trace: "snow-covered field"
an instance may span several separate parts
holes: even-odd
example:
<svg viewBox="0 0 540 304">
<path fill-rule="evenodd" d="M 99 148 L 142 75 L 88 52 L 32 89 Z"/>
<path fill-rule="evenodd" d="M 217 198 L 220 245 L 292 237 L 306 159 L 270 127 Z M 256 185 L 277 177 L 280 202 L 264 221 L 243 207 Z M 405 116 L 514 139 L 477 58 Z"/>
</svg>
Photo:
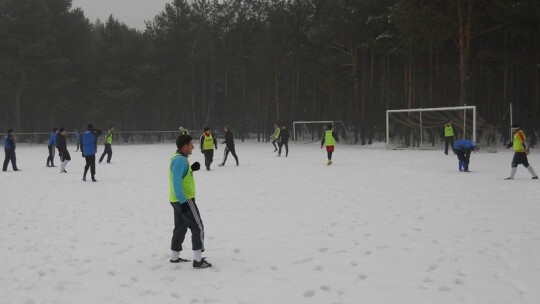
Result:
<svg viewBox="0 0 540 304">
<path fill-rule="evenodd" d="M 232 157 L 224 168 L 216 167 L 222 158 L 223 146 L 219 146 L 212 171 L 196 171 L 197 200 L 206 229 L 206 257 L 216 267 L 195 271 L 189 263 L 169 264 L 169 248 L 173 225 L 173 211 L 168 201 L 168 163 L 175 148 L 173 144 L 113 146 L 113 164 L 97 164 L 97 183 L 80 181 L 84 162 L 79 153 L 72 152 L 73 161 L 67 166 L 68 174 L 60 174 L 58 168 L 46 168 L 47 146 L 18 146 L 17 155 L 20 172 L 0 172 L 0 303 L 130 303 L 352 303 L 477 304 L 540 303 L 540 182 L 532 180 L 524 167 L 519 167 L 515 181 L 502 180 L 510 173 L 511 151 L 472 154 L 470 173 L 458 173 L 456 156 L 446 156 L 440 151 L 386 151 L 381 147 L 337 146 L 333 166 L 326 166 L 325 152 L 316 144 L 291 144 L 289 157 L 277 158 L 270 143 L 236 142 L 241 166 L 235 167 Z M 528 158 L 540 174 L 540 151 L 534 150 Z M 191 258 L 191 244 L 188 236 L 182 256 Z M 190 160 L 203 162 L 202 154 L 196 150 Z"/>
</svg>

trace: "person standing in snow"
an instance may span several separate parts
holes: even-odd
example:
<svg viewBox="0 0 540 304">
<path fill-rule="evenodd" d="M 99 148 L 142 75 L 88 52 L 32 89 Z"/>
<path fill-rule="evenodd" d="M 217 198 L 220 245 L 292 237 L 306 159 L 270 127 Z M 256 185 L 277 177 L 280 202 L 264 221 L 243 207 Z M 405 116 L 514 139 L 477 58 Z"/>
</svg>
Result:
<svg viewBox="0 0 540 304">
<path fill-rule="evenodd" d="M 285 146 L 285 150 L 286 152 L 285 157 L 289 156 L 288 155 L 288 146 L 289 136 L 289 132 L 285 125 L 283 125 L 280 131 L 279 138 L 279 146 L 278 157 L 282 156 L 281 155 L 282 147 Z"/>
<path fill-rule="evenodd" d="M 458 159 L 458 163 L 459 171 L 469 172 L 469 168 L 470 156 L 472 151 L 477 151 L 479 148 L 478 144 L 475 143 L 470 140 L 466 139 L 462 139 L 455 142 L 452 148 L 456 154 Z"/>
<path fill-rule="evenodd" d="M 448 155 L 448 147 L 450 144 L 450 146 L 453 150 L 454 142 L 454 138 L 455 136 L 453 128 L 452 123 L 451 121 L 448 121 L 445 125 L 443 130 L 445 142 L 445 154 Z"/>
<path fill-rule="evenodd" d="M 230 130 L 230 126 L 225 124 L 224 128 L 225 136 L 225 140 L 221 143 L 226 145 L 224 151 L 224 158 L 222 163 L 217 165 L 221 167 L 225 165 L 229 151 L 235 159 L 236 161 L 236 166 L 239 166 L 239 161 L 237 156 L 235 150 L 234 136 L 232 131 Z"/>
<path fill-rule="evenodd" d="M 87 131 L 83 133 L 82 137 L 81 146 L 82 155 L 85 159 L 86 163 L 82 180 L 86 182 L 86 176 L 89 169 L 90 169 L 92 181 L 96 182 L 95 176 L 96 172 L 95 167 L 95 155 L 97 151 L 97 139 L 104 131 L 94 129 L 93 125 L 89 124 L 87 127 Z"/>
<path fill-rule="evenodd" d="M 532 179 L 539 179 L 533 168 L 529 163 L 527 156 L 529 153 L 529 148 L 526 140 L 526 136 L 524 132 L 520 128 L 518 124 L 511 124 L 511 131 L 513 134 L 513 141 L 507 144 L 506 147 L 507 148 L 513 147 L 514 151 L 515 151 L 511 165 L 511 172 L 509 177 L 505 178 L 507 180 L 512 180 L 516 173 L 518 164 L 521 164 L 528 170 L 532 177 Z"/>
<path fill-rule="evenodd" d="M 21 171 L 17 168 L 16 161 L 16 152 L 15 154 L 16 145 L 13 136 L 13 131 L 12 129 L 8 129 L 3 141 L 5 154 L 5 159 L 3 165 L 3 172 L 6 172 L 9 164 L 9 162 L 11 162 L 13 171 Z"/>
<path fill-rule="evenodd" d="M 59 152 L 59 153 L 61 160 L 60 173 L 68 173 L 65 169 L 68 163 L 71 159 L 70 154 L 67 148 L 66 133 L 65 129 L 64 128 L 60 128 L 57 137 L 57 145 Z"/>
<path fill-rule="evenodd" d="M 274 132 L 271 136 L 270 138 L 275 149 L 274 152 L 276 152 L 278 151 L 278 147 L 276 146 L 276 142 L 280 141 L 279 140 L 280 134 L 280 129 L 278 125 L 276 124 L 274 124 Z"/>
<path fill-rule="evenodd" d="M 55 167 L 54 165 L 54 161 L 55 151 L 57 144 L 57 138 L 58 128 L 54 127 L 52 132 L 49 137 L 48 144 L 48 150 L 49 154 L 47 160 L 46 167 Z"/>
<path fill-rule="evenodd" d="M 339 142 L 339 139 L 337 135 L 333 130 L 333 125 L 328 125 L 326 130 L 322 137 L 321 144 L 321 150 L 325 145 L 326 147 L 327 154 L 328 162 L 327 160 L 327 165 L 331 165 L 332 163 L 332 156 L 336 142 Z"/>
<path fill-rule="evenodd" d="M 188 260 L 180 257 L 180 253 L 183 249 L 182 245 L 188 228 L 192 234 L 193 268 L 197 269 L 208 268 L 213 265 L 206 260 L 202 258 L 202 253 L 205 249 L 204 244 L 204 227 L 199 210 L 195 202 L 195 183 L 193 175 L 193 171 L 198 171 L 201 165 L 197 162 L 190 165 L 188 158 L 191 155 L 194 148 L 192 136 L 187 135 L 178 135 L 176 142 L 177 149 L 171 158 L 169 168 L 170 202 L 174 211 L 174 228 L 171 242 L 170 263 L 188 262 Z"/>
<path fill-rule="evenodd" d="M 80 147 L 81 141 L 81 134 L 76 128 L 74 131 L 74 138 L 76 142 L 76 151 L 74 152 L 78 152 Z"/>
<path fill-rule="evenodd" d="M 113 132 L 115 131 L 114 127 L 112 127 L 106 132 L 105 139 L 104 150 L 99 160 L 99 163 L 101 163 L 106 155 L 107 155 L 107 163 L 110 163 L 112 156 L 112 150 Z"/>
<path fill-rule="evenodd" d="M 217 140 L 215 136 L 211 132 L 209 127 L 204 127 L 204 132 L 201 137 L 200 140 L 200 145 L 201 153 L 203 153 L 205 158 L 205 166 L 207 171 L 210 171 L 210 165 L 212 164 L 213 160 L 214 153 L 214 149 L 217 150 Z"/>
</svg>

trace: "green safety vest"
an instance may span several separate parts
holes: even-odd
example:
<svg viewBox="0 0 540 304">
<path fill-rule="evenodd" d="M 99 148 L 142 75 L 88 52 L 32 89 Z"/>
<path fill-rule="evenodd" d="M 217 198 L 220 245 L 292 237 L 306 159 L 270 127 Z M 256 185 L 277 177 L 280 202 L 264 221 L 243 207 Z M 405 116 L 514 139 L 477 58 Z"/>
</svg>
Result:
<svg viewBox="0 0 540 304">
<path fill-rule="evenodd" d="M 106 133 L 105 142 L 107 144 L 112 144 L 113 136 L 112 130 L 111 132 L 110 130 Z"/>
<path fill-rule="evenodd" d="M 281 129 L 278 127 L 277 129 L 276 127 L 274 134 L 274 138 L 277 139 L 279 138 Z"/>
<path fill-rule="evenodd" d="M 169 170 L 170 190 L 170 202 L 174 202 L 178 203 L 179 201 L 176 195 L 174 190 L 173 179 L 172 164 L 175 159 L 179 157 L 183 157 L 186 162 L 188 167 L 188 171 L 186 175 L 182 177 L 182 188 L 186 199 L 190 199 L 195 197 L 195 185 L 194 181 L 193 174 L 190 164 L 187 158 L 177 152 L 171 158 Z"/>
<path fill-rule="evenodd" d="M 332 134 L 333 131 L 331 130 L 327 130 L 325 133 L 325 146 L 334 146 L 335 144 L 335 139 Z"/>
<path fill-rule="evenodd" d="M 516 132 L 513 137 L 513 148 L 515 152 L 525 152 L 525 149 L 524 142 L 526 139 L 525 133 L 521 130 L 520 130 Z M 522 136 L 518 136 L 518 134 L 520 135 Z M 523 141 L 522 139 L 523 137 Z"/>
<path fill-rule="evenodd" d="M 214 148 L 214 138 L 212 134 L 210 134 L 210 136 L 203 135 L 203 150 L 213 150 Z"/>
<path fill-rule="evenodd" d="M 445 125 L 444 131 L 445 137 L 453 137 L 454 135 L 453 127 L 450 125 Z"/>
</svg>

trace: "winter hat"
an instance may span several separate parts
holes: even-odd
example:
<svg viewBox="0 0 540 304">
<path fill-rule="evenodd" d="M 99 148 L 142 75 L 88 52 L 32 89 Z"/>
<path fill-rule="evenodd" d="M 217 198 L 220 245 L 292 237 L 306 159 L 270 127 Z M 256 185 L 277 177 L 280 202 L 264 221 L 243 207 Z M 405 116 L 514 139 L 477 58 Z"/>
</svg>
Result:
<svg viewBox="0 0 540 304">
<path fill-rule="evenodd" d="M 94 129 L 93 124 L 88 124 L 87 129 L 88 130 L 93 130 Z"/>
<path fill-rule="evenodd" d="M 65 129 L 61 127 L 60 129 L 59 127 L 59 133 L 63 132 L 64 130 L 65 132 Z"/>
<path fill-rule="evenodd" d="M 9 128 L 7 131 L 8 135 L 10 133 L 13 133 L 13 129 Z"/>
<path fill-rule="evenodd" d="M 208 127 L 204 127 L 204 129 L 203 129 L 205 132 L 210 130 L 210 128 Z"/>
<path fill-rule="evenodd" d="M 328 129 L 332 129 L 333 127 L 332 123 L 331 125 L 330 123 L 327 127 Z"/>
</svg>

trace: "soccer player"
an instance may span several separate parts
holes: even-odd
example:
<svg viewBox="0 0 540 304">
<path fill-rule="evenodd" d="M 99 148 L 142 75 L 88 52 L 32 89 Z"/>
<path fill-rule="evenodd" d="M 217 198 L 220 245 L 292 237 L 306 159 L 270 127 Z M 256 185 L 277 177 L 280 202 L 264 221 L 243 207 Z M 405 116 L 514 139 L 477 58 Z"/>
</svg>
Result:
<svg viewBox="0 0 540 304">
<path fill-rule="evenodd" d="M 509 177 L 505 178 L 507 180 L 512 180 L 516 173 L 518 164 L 521 164 L 529 171 L 533 179 L 539 179 L 535 172 L 532 166 L 529 165 L 527 155 L 529 153 L 529 149 L 528 145 L 526 141 L 526 136 L 524 132 L 520 128 L 518 124 L 511 124 L 511 131 L 513 134 L 513 141 L 507 144 L 506 147 L 507 148 L 513 147 L 514 151 L 515 151 L 511 165 L 511 172 Z"/>
<path fill-rule="evenodd" d="M 192 137 L 188 135 L 178 135 L 176 142 L 177 150 L 172 156 L 169 167 L 170 201 L 174 211 L 174 223 L 175 225 L 171 242 L 170 263 L 188 262 L 187 259 L 180 258 L 180 254 L 187 230 L 190 229 L 191 235 L 193 255 L 193 267 L 197 269 L 208 268 L 212 266 L 206 259 L 202 258 L 202 253 L 205 249 L 204 244 L 204 227 L 199 210 L 195 202 L 195 183 L 192 171 L 200 170 L 200 164 L 196 162 L 190 165 L 188 158 L 191 155 L 194 148 Z"/>
</svg>

